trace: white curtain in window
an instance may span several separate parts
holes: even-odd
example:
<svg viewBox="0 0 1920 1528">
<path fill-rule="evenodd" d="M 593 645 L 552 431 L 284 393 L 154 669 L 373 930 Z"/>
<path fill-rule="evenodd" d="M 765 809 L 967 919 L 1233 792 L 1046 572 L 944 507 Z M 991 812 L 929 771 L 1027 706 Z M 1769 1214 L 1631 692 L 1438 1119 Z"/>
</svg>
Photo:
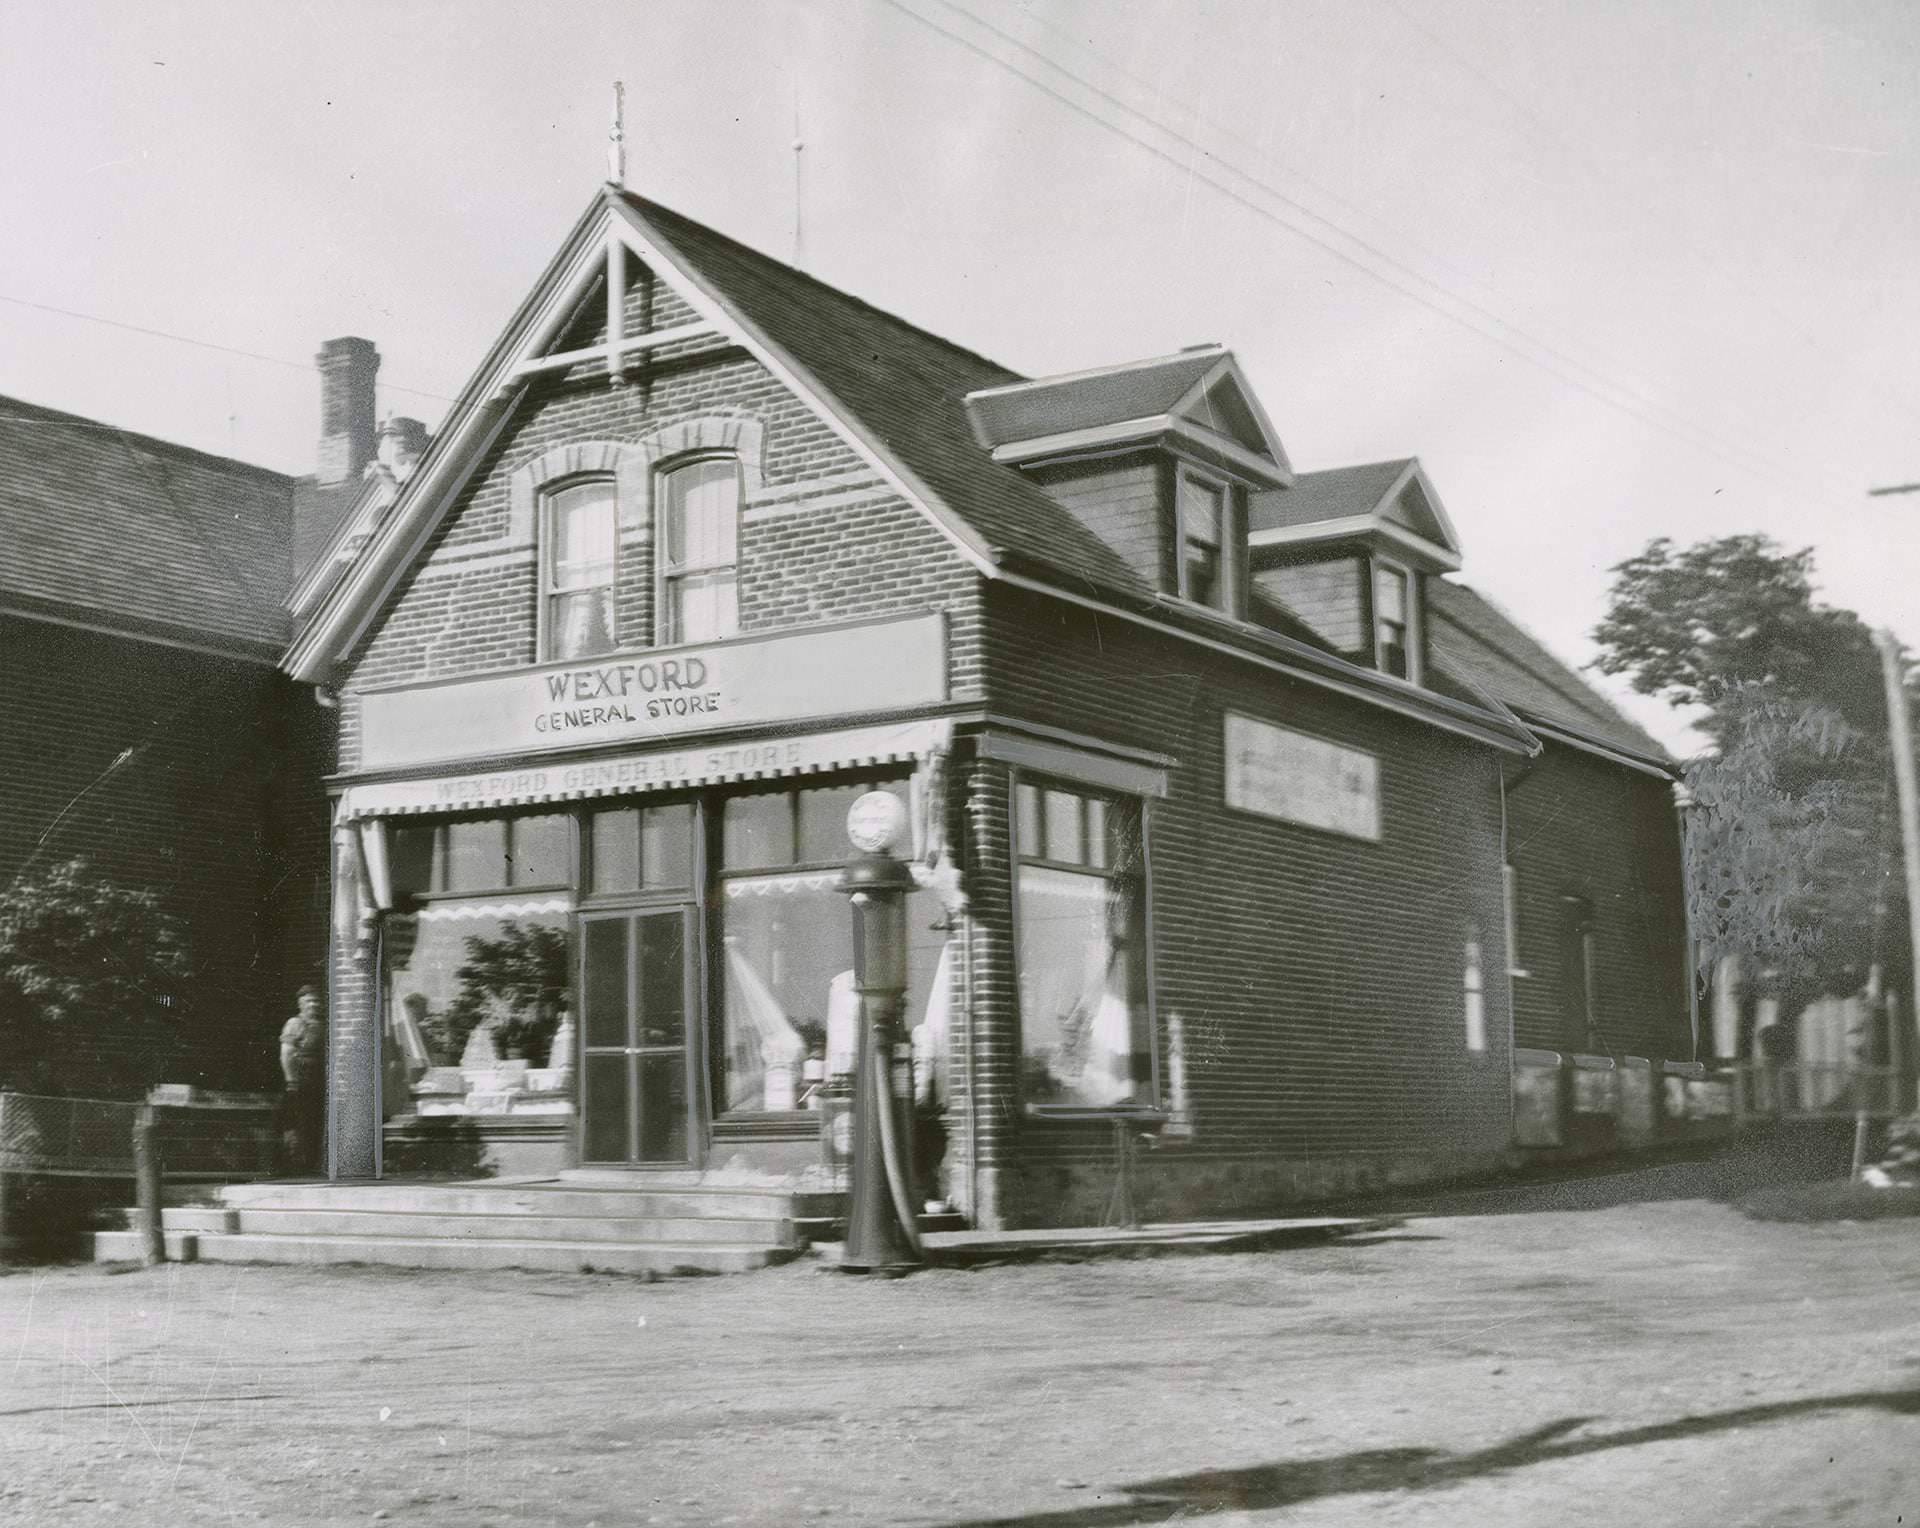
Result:
<svg viewBox="0 0 1920 1528">
<path fill-rule="evenodd" d="M 614 492 L 610 483 L 585 483 L 558 493 L 549 503 L 548 573 L 551 602 L 549 621 L 550 656 L 557 658 L 582 657 L 610 651 L 614 649 L 614 592 L 617 540 Z"/>
<path fill-rule="evenodd" d="M 664 619 L 666 640 L 678 642 L 712 640 L 732 635 L 738 628 L 736 575 L 739 480 L 737 465 L 730 460 L 697 462 L 668 475 L 665 487 L 663 526 Z"/>
<path fill-rule="evenodd" d="M 1023 1037 L 1029 1093 L 1034 1102 L 1102 1108 L 1132 1099 L 1134 1065 L 1133 1008 L 1127 965 L 1111 903 L 1113 883 L 1107 878 L 1030 865 L 1022 868 L 1020 883 L 1021 990 Z"/>
<path fill-rule="evenodd" d="M 729 1060 L 728 1077 L 728 1107 L 792 1109 L 794 1073 L 807 1049 L 803 1039 L 790 1023 L 786 1012 L 772 988 L 741 951 L 737 939 L 726 938 Z"/>
</svg>

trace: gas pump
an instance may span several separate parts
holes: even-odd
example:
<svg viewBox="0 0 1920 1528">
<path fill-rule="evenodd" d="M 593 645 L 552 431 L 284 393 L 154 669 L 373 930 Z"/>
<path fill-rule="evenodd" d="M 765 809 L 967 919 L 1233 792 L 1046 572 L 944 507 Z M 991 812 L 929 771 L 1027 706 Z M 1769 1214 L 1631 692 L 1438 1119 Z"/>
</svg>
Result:
<svg viewBox="0 0 1920 1528">
<path fill-rule="evenodd" d="M 904 1272 L 925 1262 L 916 1224 L 910 1123 L 912 1102 L 911 1055 L 899 1021 L 907 982 L 906 897 L 915 884 L 908 866 L 894 853 L 908 833 L 907 806 L 894 794 L 878 790 L 859 797 L 848 812 L 848 836 L 856 852 L 847 865 L 840 884 L 851 900 L 859 1027 L 853 1103 L 853 1143 L 847 1236 L 840 1266 L 853 1271 Z"/>
</svg>

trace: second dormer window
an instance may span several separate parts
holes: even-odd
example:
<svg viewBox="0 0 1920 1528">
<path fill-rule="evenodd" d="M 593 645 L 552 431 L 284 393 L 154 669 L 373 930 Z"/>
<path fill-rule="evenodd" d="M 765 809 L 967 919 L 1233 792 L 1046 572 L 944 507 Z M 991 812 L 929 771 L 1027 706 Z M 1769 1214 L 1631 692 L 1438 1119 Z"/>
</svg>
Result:
<svg viewBox="0 0 1920 1528">
<path fill-rule="evenodd" d="M 1188 600 L 1218 609 L 1228 609 L 1228 586 L 1223 561 L 1223 534 L 1227 519 L 1229 501 L 1227 484 L 1184 467 L 1179 470 L 1176 496 L 1179 540 L 1179 594 Z"/>
<path fill-rule="evenodd" d="M 1374 567 L 1374 607 L 1377 665 L 1382 671 L 1404 679 L 1415 680 L 1412 636 L 1410 580 L 1407 571 L 1392 565 L 1377 562 Z"/>
<path fill-rule="evenodd" d="M 740 506 L 739 464 L 730 456 L 695 460 L 662 475 L 657 529 L 659 596 L 658 639 L 663 645 L 715 640 L 733 636 L 738 630 L 737 567 L 737 530 Z"/>
</svg>

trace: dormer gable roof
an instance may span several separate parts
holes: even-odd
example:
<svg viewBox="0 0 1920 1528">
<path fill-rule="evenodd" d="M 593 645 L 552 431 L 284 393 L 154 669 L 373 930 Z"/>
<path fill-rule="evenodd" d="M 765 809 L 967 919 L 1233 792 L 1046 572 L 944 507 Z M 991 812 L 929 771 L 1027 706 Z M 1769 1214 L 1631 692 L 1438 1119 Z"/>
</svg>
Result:
<svg viewBox="0 0 1920 1528">
<path fill-rule="evenodd" d="M 1232 353 L 1220 345 L 1205 345 L 1168 355 L 1099 369 L 998 385 L 968 393 L 965 402 L 974 433 L 996 462 L 1021 463 L 1106 449 L 1168 437 L 1221 459 L 1264 487 L 1279 487 L 1293 481 L 1292 469 L 1278 436 Z"/>
<path fill-rule="evenodd" d="M 1290 489 L 1258 495 L 1249 510 L 1249 548 L 1254 550 L 1308 547 L 1320 543 L 1361 539 L 1377 541 L 1432 571 L 1457 571 L 1461 564 L 1460 542 L 1440 497 L 1417 458 L 1405 458 L 1297 475 Z"/>
<path fill-rule="evenodd" d="M 1018 468 L 982 447 L 967 407 L 968 396 L 1021 384 L 1019 375 L 634 193 L 609 185 L 596 195 L 541 278 L 469 380 L 397 498 L 319 599 L 281 663 L 295 678 L 324 685 L 375 622 L 467 483 L 546 374 L 599 365 L 651 344 L 717 338 L 750 356 L 832 429 L 984 576 L 1144 624 L 1505 749 L 1526 752 L 1538 745 L 1505 711 L 1415 691 L 1277 630 L 1190 609 L 1159 593 L 1115 550 Z M 1292 480 L 1292 471 L 1231 354 L 1213 346 L 1195 359 L 1171 405 L 1180 424 L 1255 462 L 1253 481 Z M 612 288 L 609 276 L 631 257 L 693 309 L 694 322 L 622 337 L 609 314 L 604 337 L 586 317 Z M 1265 458 L 1238 443 L 1256 439 Z"/>
</svg>

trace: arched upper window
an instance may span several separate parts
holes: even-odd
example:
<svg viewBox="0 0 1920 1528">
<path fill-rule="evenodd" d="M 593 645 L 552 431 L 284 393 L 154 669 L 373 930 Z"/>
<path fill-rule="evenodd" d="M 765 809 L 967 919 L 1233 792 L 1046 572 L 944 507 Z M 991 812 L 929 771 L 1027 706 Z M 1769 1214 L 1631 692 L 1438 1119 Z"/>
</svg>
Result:
<svg viewBox="0 0 1920 1528">
<path fill-rule="evenodd" d="M 616 486 L 609 478 L 573 482 L 544 496 L 541 544 L 542 611 L 540 657 L 544 661 L 589 657 L 613 651 L 617 644 L 615 594 L 617 561 Z"/>
<path fill-rule="evenodd" d="M 661 645 L 717 640 L 734 635 L 738 629 L 737 568 L 738 523 L 742 493 L 740 466 L 736 457 L 702 457 L 665 471 L 660 477 L 655 540 L 657 551 L 657 640 Z"/>
</svg>

